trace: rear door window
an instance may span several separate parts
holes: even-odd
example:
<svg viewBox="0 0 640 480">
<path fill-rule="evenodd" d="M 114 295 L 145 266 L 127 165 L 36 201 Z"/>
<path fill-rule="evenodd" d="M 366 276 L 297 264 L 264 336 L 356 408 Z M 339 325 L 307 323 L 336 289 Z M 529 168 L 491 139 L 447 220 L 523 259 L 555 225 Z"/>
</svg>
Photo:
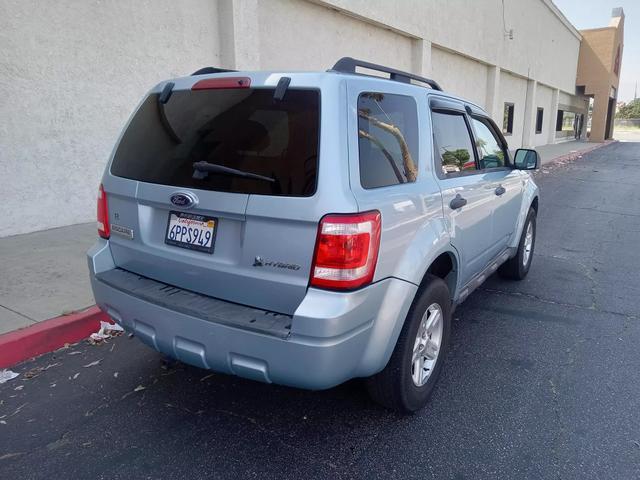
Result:
<svg viewBox="0 0 640 480">
<path fill-rule="evenodd" d="M 466 173 L 475 173 L 477 169 L 470 133 L 464 114 L 451 111 L 432 111 L 432 118 L 436 164 L 440 176 L 449 176 Z"/>
<path fill-rule="evenodd" d="M 360 181 L 363 188 L 368 189 L 416 181 L 418 160 L 418 132 L 417 105 L 413 97 L 400 95 L 375 92 L 367 92 L 360 95 L 358 99 L 358 124 Z"/>
<path fill-rule="evenodd" d="M 186 90 L 174 91 L 166 104 L 159 104 L 157 93 L 150 95 L 143 103 L 131 121 L 115 153 L 111 169 L 113 175 L 151 183 L 199 189 L 238 193 L 291 196 L 310 196 L 316 191 L 319 145 L 320 93 L 316 90 L 302 90 L 288 89 L 282 101 L 273 100 L 274 89 L 248 89 Z M 245 178 L 215 172 L 194 172 L 194 162 L 206 162 L 274 179 Z"/>
</svg>

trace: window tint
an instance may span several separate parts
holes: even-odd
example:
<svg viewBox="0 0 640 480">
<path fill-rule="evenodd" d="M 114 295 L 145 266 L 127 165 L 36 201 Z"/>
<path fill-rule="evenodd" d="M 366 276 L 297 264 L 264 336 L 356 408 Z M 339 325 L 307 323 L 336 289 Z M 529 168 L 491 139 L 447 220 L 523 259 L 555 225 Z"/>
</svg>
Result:
<svg viewBox="0 0 640 480">
<path fill-rule="evenodd" d="M 358 125 L 360 181 L 363 188 L 367 189 L 415 181 L 417 177 L 418 153 L 418 133 L 417 106 L 413 97 L 382 93 L 362 93 L 358 100 Z"/>
<path fill-rule="evenodd" d="M 503 135 L 510 135 L 513 133 L 514 113 L 514 103 L 504 103 L 503 124 Z"/>
<path fill-rule="evenodd" d="M 436 151 L 436 162 L 440 162 L 440 165 L 436 165 L 436 168 L 440 168 L 443 174 L 451 174 L 476 170 L 476 166 L 471 139 L 464 115 L 452 112 L 443 112 L 433 111 L 432 118 L 434 137 L 434 143 Z"/>
<path fill-rule="evenodd" d="M 310 196 L 316 191 L 319 133 L 319 91 L 289 89 L 282 102 L 273 102 L 274 89 L 216 89 L 218 90 L 174 91 L 166 104 L 159 104 L 157 94 L 150 95 L 135 114 L 116 151 L 111 169 L 113 175 L 146 182 L 199 189 L 239 193 L 293 196 Z M 204 172 L 194 175 L 193 163 L 203 161 L 273 178 L 275 182 Z"/>
<path fill-rule="evenodd" d="M 476 145 L 479 156 L 479 165 L 480 169 L 505 167 L 505 153 L 498 139 L 486 121 L 478 118 L 472 118 L 472 120 L 476 135 Z"/>
</svg>

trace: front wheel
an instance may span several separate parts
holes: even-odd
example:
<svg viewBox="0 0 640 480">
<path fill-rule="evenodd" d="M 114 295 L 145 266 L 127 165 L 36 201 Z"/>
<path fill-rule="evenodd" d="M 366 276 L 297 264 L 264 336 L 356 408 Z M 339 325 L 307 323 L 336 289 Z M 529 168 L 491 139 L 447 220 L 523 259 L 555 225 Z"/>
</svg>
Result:
<svg viewBox="0 0 640 480">
<path fill-rule="evenodd" d="M 408 413 L 413 412 L 425 406 L 440 374 L 448 345 L 451 325 L 451 302 L 448 287 L 442 279 L 434 276 L 429 276 L 409 311 L 396 345 L 388 364 L 381 372 L 367 379 L 367 387 L 372 399 L 389 409 Z"/>
<path fill-rule="evenodd" d="M 521 280 L 526 277 L 531 266 L 535 244 L 536 232 L 536 211 L 532 208 L 530 208 L 526 219 L 516 255 L 499 267 L 498 272 L 502 277 L 515 280 Z"/>
</svg>

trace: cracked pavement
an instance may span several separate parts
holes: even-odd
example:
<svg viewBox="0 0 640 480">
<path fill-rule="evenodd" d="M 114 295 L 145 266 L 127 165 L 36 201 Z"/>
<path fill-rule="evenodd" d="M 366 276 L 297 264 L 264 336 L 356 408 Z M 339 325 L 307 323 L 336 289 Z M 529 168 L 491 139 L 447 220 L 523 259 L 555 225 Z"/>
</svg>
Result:
<svg viewBox="0 0 640 480">
<path fill-rule="evenodd" d="M 179 364 L 162 367 L 160 355 L 125 335 L 97 347 L 81 343 L 15 367 L 21 376 L 0 386 L 0 478 L 344 478 L 561 479 L 640 478 L 640 213 L 640 143 L 613 143 L 573 161 L 545 167 L 537 175 L 542 190 L 535 257 L 528 279 L 517 284 L 492 277 L 455 312 L 451 346 L 444 372 L 427 408 L 413 416 L 391 414 L 369 401 L 358 380 L 328 391 L 310 392 L 246 381 Z"/>
</svg>

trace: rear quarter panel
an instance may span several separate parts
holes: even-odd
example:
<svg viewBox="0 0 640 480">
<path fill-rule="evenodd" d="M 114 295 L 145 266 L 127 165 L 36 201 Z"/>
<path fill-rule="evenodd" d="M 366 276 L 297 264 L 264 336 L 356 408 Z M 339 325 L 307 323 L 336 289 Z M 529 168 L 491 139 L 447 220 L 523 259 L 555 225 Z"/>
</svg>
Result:
<svg viewBox="0 0 640 480">
<path fill-rule="evenodd" d="M 350 82 L 347 87 L 350 181 L 360 211 L 379 209 L 382 215 L 382 227 L 380 248 L 374 281 L 394 277 L 419 285 L 431 262 L 440 254 L 452 250 L 446 225 L 444 220 L 441 192 L 434 177 L 430 117 L 427 105 L 427 89 L 394 82 L 365 79 Z M 357 108 L 358 96 L 364 92 L 379 92 L 411 96 L 416 100 L 419 126 L 418 176 L 416 182 L 370 189 L 362 188 L 360 181 Z"/>
</svg>

